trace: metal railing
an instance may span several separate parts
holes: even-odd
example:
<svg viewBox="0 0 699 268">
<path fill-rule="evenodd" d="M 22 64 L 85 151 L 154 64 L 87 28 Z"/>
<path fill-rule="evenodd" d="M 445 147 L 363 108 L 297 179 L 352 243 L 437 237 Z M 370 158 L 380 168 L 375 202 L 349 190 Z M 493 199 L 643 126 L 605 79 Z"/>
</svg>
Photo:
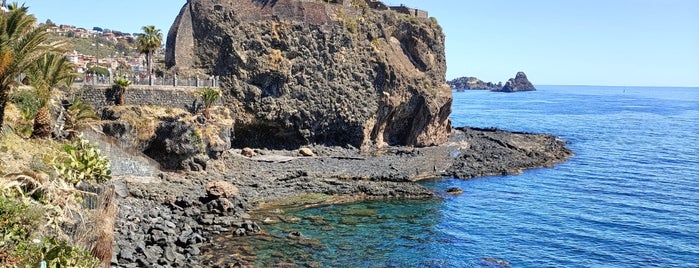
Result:
<svg viewBox="0 0 699 268">
<path fill-rule="evenodd" d="M 211 87 L 215 88 L 219 86 L 219 78 L 215 76 L 202 77 L 194 76 L 195 77 L 187 76 L 170 75 L 158 76 L 152 76 L 152 86 L 163 86 L 186 87 Z M 117 77 L 112 77 L 101 75 L 86 74 L 79 77 L 74 81 L 73 85 L 79 87 L 85 85 L 99 85 L 103 86 L 114 85 L 113 80 Z M 131 81 L 131 85 L 149 86 L 149 80 L 147 76 L 132 75 L 123 77 Z"/>
</svg>

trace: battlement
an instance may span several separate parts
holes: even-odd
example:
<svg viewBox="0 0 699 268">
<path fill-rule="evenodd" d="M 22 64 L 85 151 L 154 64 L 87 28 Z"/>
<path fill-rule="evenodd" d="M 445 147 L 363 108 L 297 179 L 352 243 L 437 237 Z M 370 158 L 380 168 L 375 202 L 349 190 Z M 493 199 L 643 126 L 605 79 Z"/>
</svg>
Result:
<svg viewBox="0 0 699 268">
<path fill-rule="evenodd" d="M 423 10 L 412 8 L 403 5 L 399 6 L 392 6 L 388 8 L 399 13 L 405 14 L 413 16 L 420 18 L 428 18 L 428 12 Z"/>
</svg>

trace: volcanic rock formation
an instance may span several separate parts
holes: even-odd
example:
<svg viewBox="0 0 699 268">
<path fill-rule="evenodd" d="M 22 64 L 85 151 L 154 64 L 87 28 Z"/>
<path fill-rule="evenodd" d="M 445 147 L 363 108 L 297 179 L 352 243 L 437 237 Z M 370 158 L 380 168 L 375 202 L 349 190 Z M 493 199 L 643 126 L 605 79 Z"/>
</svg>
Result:
<svg viewBox="0 0 699 268">
<path fill-rule="evenodd" d="M 215 0 L 190 0 L 184 6 L 168 34 L 166 60 L 168 67 L 180 72 L 199 70 L 220 77 L 224 102 L 236 114 L 234 146 L 294 148 L 311 143 L 359 147 L 394 145 L 431 146 L 446 142 L 450 132 L 451 92 L 445 81 L 446 64 L 443 32 L 435 20 L 389 10 L 379 10 L 361 1 L 338 1 L 334 4 L 304 0 L 250 1 Z"/>
<path fill-rule="evenodd" d="M 493 91 L 505 92 L 509 92 L 530 91 L 535 91 L 536 89 L 528 79 L 524 72 L 517 72 L 516 77 L 508 80 L 502 89 Z"/>
</svg>

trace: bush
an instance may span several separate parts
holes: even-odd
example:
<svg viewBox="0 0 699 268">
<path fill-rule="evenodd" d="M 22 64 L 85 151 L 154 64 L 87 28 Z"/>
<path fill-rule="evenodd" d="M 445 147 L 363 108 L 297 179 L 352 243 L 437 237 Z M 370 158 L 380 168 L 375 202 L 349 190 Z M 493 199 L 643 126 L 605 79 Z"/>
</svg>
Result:
<svg viewBox="0 0 699 268">
<path fill-rule="evenodd" d="M 109 77 L 110 72 L 109 71 L 107 68 L 100 66 L 91 66 L 87 71 L 87 73 L 98 75 L 102 75 L 106 77 Z"/>
<path fill-rule="evenodd" d="M 68 154 L 68 158 L 63 161 L 56 164 L 55 167 L 58 174 L 65 180 L 70 183 L 75 184 L 82 181 L 87 181 L 101 183 L 110 179 L 111 175 L 110 164 L 107 158 L 102 156 L 100 150 L 94 145 L 87 140 L 80 138 L 75 145 L 66 145 L 63 150 Z"/>
<path fill-rule="evenodd" d="M 99 267 L 100 261 L 85 250 L 73 246 L 67 241 L 49 237 L 44 237 L 40 243 L 25 243 L 18 248 L 18 253 L 22 255 L 24 259 L 22 261 L 27 267 L 40 267 L 42 261 L 46 261 L 46 267 L 54 268 L 65 267 Z"/>
<path fill-rule="evenodd" d="M 32 208 L 16 200 L 8 198 L 0 195 L 0 252 L 7 252 L 14 248 L 21 242 L 29 239 L 33 230 L 37 229 L 40 224 L 41 219 L 43 215 L 38 209 Z"/>
<path fill-rule="evenodd" d="M 27 120 L 32 120 L 36 115 L 41 105 L 41 103 L 37 95 L 37 92 L 33 89 L 23 89 L 14 93 L 11 97 L 11 102 L 15 104 L 16 108 L 17 106 L 21 112 L 24 119 Z"/>
<path fill-rule="evenodd" d="M 202 89 L 200 93 L 204 103 L 204 107 L 203 114 L 208 120 L 210 117 L 210 109 L 213 105 L 219 99 L 221 94 L 218 90 L 209 87 L 205 87 L 207 88 Z"/>
</svg>

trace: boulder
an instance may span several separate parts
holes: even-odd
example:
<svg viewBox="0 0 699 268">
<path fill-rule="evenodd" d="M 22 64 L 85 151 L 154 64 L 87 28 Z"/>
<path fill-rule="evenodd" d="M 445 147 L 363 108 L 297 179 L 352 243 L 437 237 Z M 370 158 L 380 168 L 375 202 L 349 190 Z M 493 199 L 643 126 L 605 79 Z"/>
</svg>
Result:
<svg viewBox="0 0 699 268">
<path fill-rule="evenodd" d="M 251 148 L 247 147 L 246 147 L 241 150 L 241 155 L 245 156 L 246 157 L 251 157 L 256 156 L 256 154 Z"/>
<path fill-rule="evenodd" d="M 236 196 L 239 192 L 238 188 L 230 183 L 225 181 L 217 180 L 218 181 L 213 181 L 206 184 L 206 191 L 209 197 L 216 198 L 222 197 L 227 198 Z"/>
<path fill-rule="evenodd" d="M 503 87 L 499 90 L 493 90 L 499 92 L 508 92 L 531 91 L 535 91 L 536 89 L 528 79 L 524 72 L 518 72 L 515 77 L 508 80 Z"/>
<path fill-rule="evenodd" d="M 306 157 L 311 157 L 315 156 L 315 155 L 311 149 L 307 148 L 302 148 L 299 150 L 299 154 Z"/>
</svg>

